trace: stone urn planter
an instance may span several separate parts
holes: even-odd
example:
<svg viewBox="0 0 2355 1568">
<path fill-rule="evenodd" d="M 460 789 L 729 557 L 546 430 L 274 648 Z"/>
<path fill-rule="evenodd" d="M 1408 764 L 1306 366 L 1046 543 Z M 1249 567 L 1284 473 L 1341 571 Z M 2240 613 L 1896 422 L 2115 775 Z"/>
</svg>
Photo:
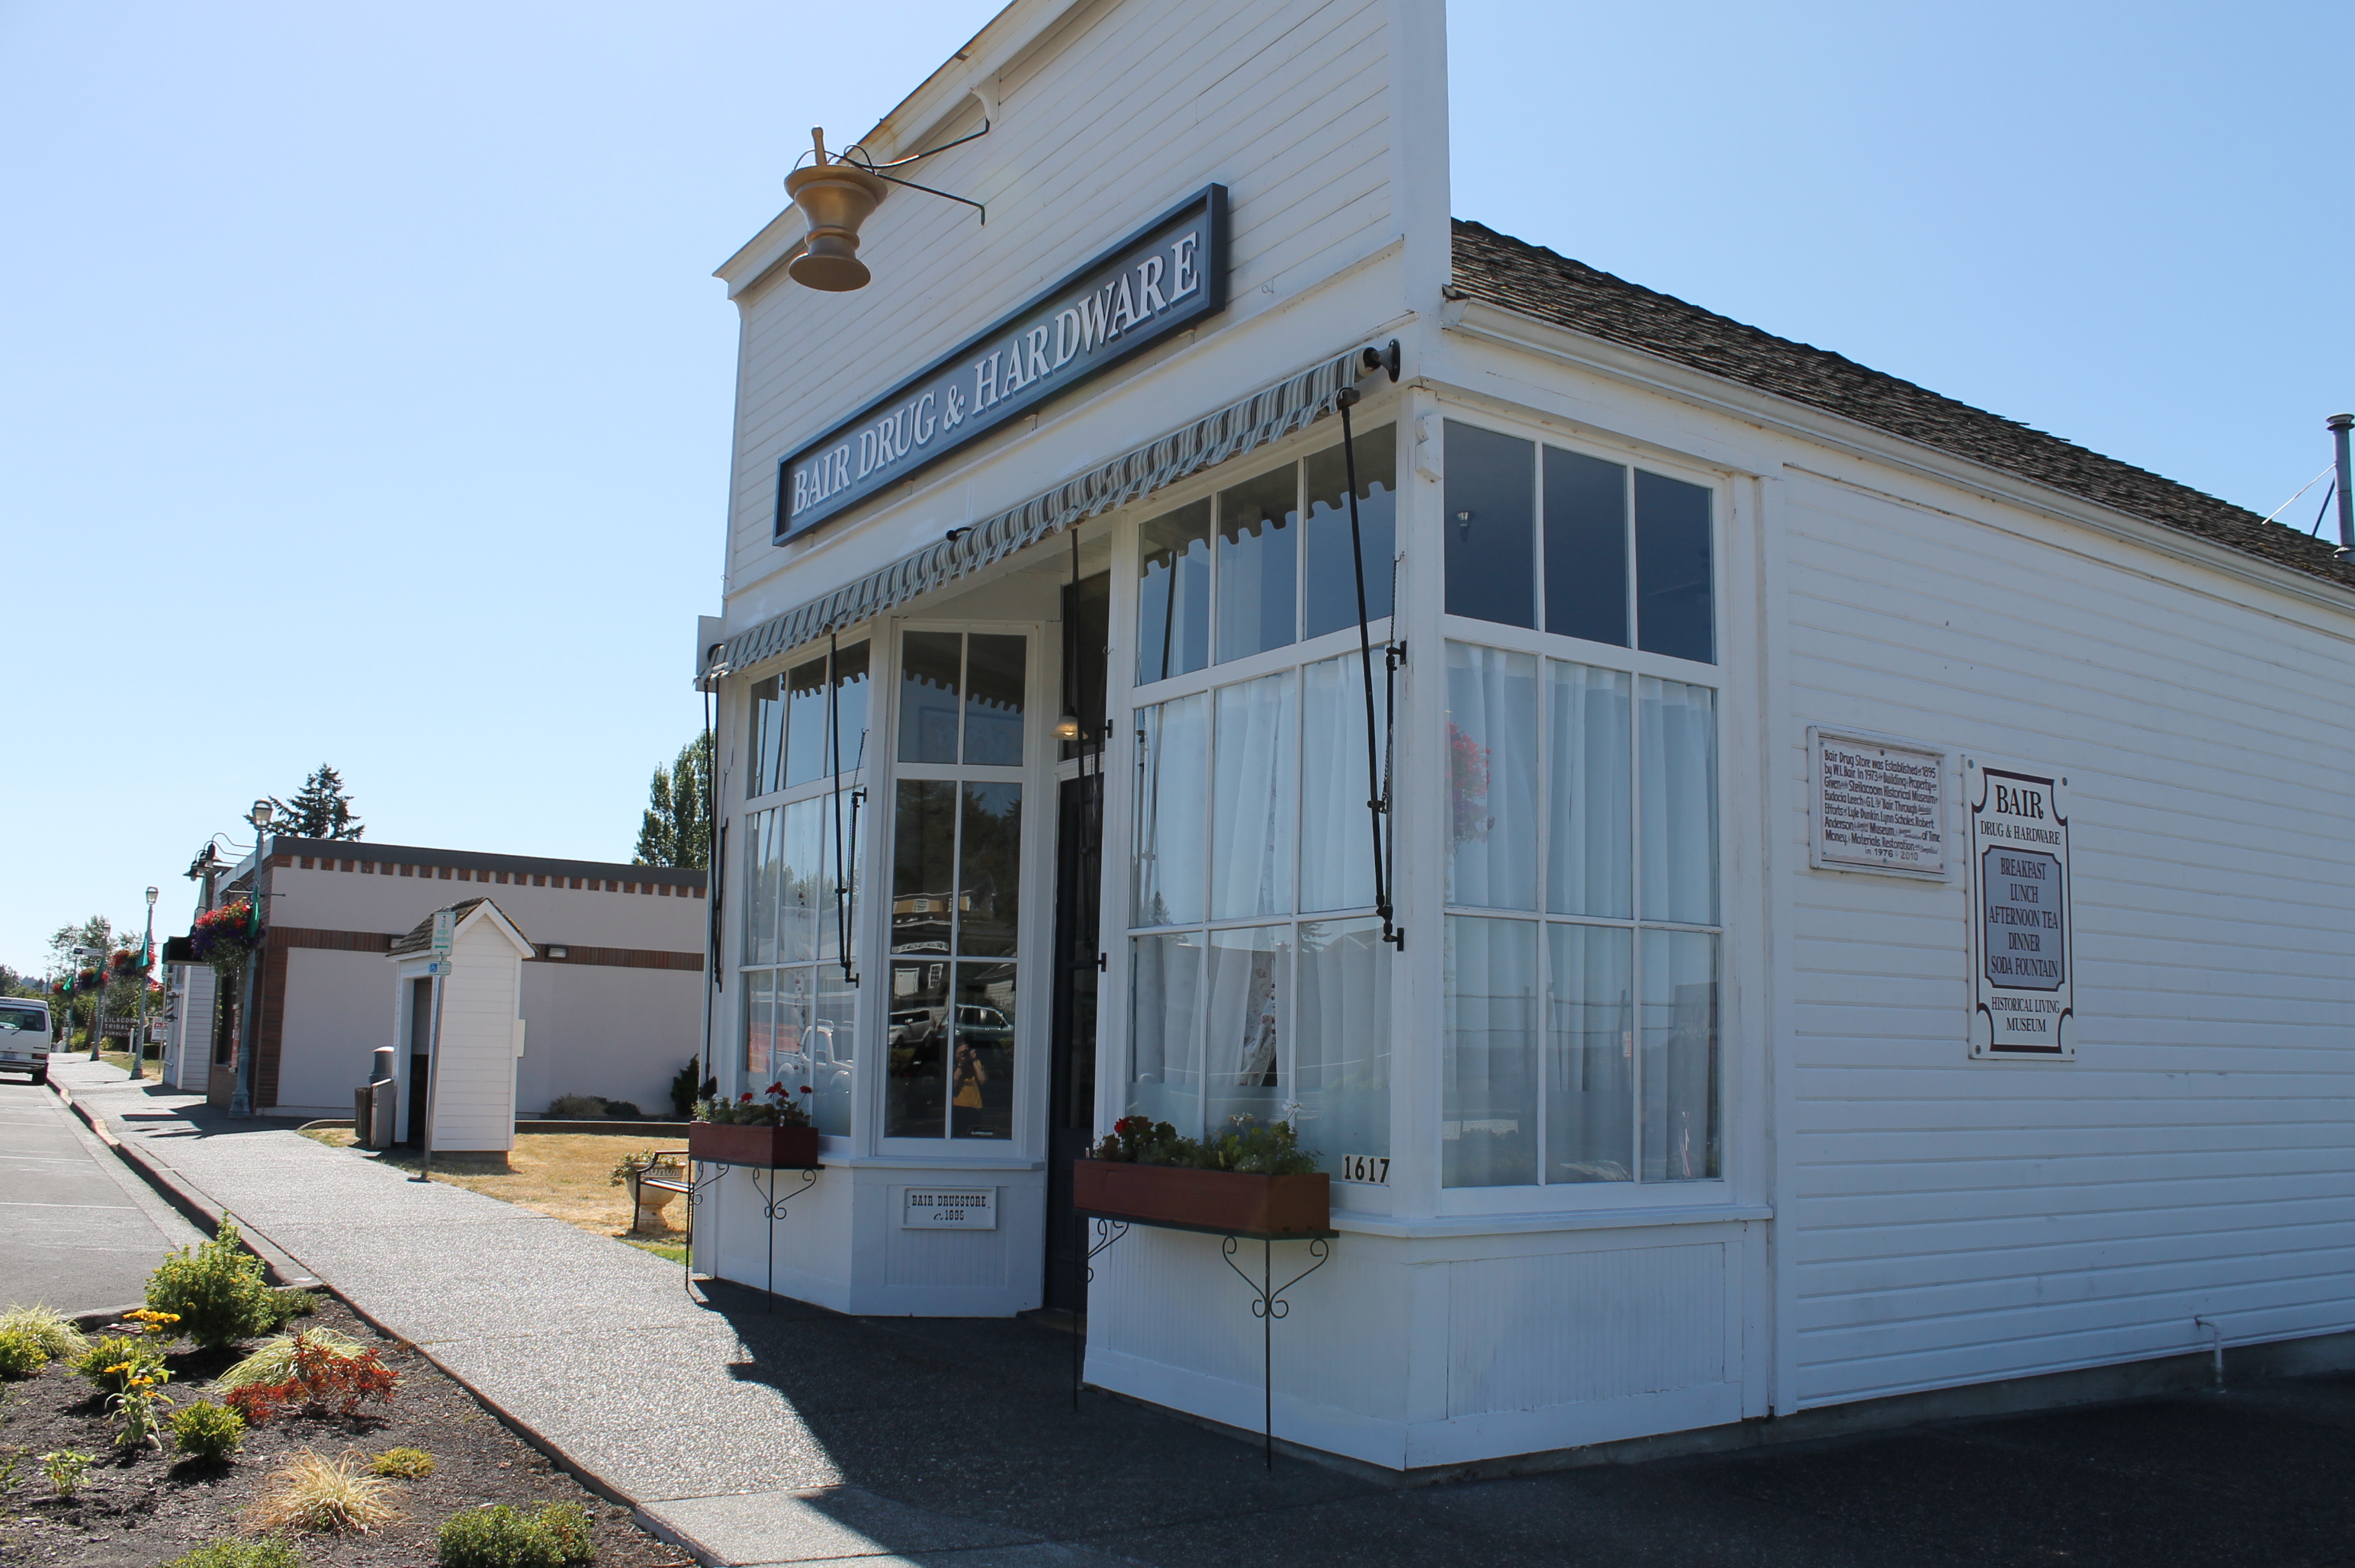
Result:
<svg viewBox="0 0 2355 1568">
<path fill-rule="evenodd" d="M 660 1182 L 684 1182 L 687 1173 L 679 1165 L 669 1164 L 653 1166 L 633 1173 L 629 1180 L 633 1207 L 632 1229 L 635 1232 L 661 1232 L 667 1228 L 664 1214 L 670 1205 L 684 1195 L 678 1187 L 649 1183 L 647 1179 L 652 1178 Z"/>
<path fill-rule="evenodd" d="M 697 1160 L 733 1165 L 779 1168 L 815 1168 L 818 1165 L 818 1133 L 815 1127 L 755 1125 L 730 1125 L 698 1122 L 690 1125 L 688 1139 L 690 1156 Z"/>
<path fill-rule="evenodd" d="M 1074 1207 L 1086 1213 L 1139 1223 L 1165 1225 L 1239 1235 L 1276 1237 L 1320 1235 L 1330 1231 L 1329 1176 L 1325 1173 L 1272 1176 L 1146 1165 L 1091 1157 L 1078 1160 L 1073 1166 Z"/>
</svg>

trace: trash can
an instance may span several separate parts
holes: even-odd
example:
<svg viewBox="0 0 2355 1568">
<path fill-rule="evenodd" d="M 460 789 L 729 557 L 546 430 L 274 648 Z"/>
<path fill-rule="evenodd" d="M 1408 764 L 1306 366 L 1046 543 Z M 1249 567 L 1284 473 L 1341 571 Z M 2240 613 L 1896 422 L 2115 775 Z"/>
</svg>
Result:
<svg viewBox="0 0 2355 1568">
<path fill-rule="evenodd" d="M 375 1150 L 389 1147 L 394 1140 L 397 1084 L 394 1076 L 395 1049 L 388 1047 L 374 1051 L 370 1082 L 356 1090 L 355 1115 L 355 1142 L 360 1147 Z"/>
</svg>

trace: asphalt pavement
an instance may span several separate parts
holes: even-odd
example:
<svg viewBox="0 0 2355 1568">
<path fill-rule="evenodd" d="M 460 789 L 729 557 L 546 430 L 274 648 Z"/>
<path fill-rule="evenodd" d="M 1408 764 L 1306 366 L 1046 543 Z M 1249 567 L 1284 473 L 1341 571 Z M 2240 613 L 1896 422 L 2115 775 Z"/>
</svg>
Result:
<svg viewBox="0 0 2355 1568">
<path fill-rule="evenodd" d="M 166 1253 L 202 1238 L 80 1123 L 52 1091 L 10 1073 L 0 1077 L 0 1306 L 42 1303 L 70 1315 L 135 1305 L 143 1298 L 145 1277 Z"/>
</svg>

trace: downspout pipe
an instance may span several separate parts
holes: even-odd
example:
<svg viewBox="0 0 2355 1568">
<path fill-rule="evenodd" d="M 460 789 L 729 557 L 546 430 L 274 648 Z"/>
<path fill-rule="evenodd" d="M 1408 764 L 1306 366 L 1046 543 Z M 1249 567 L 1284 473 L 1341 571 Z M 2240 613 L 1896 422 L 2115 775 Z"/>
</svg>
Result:
<svg viewBox="0 0 2355 1568">
<path fill-rule="evenodd" d="M 2336 555 L 2342 562 L 2355 558 L 2355 491 L 2350 491 L 2350 429 L 2355 429 L 2355 415 L 2342 412 L 2330 415 L 2325 423 L 2334 436 L 2337 485 L 2337 503 L 2339 541 Z"/>
</svg>

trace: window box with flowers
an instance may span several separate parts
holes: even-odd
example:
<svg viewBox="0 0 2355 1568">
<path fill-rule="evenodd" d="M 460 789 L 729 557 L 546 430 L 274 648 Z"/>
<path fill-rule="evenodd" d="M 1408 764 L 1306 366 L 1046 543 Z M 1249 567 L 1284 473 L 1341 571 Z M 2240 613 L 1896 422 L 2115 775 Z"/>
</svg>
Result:
<svg viewBox="0 0 2355 1568">
<path fill-rule="evenodd" d="M 1246 1116 L 1234 1117 L 1227 1130 L 1205 1140 L 1180 1136 L 1169 1124 L 1130 1115 L 1117 1122 L 1112 1134 L 1074 1167 L 1074 1207 L 1085 1214 L 1138 1223 L 1274 1239 L 1330 1235 L 1329 1175 L 1316 1168 L 1316 1155 L 1297 1149 L 1294 1131 L 1286 1122 L 1262 1125 Z"/>
<path fill-rule="evenodd" d="M 790 1092 L 782 1083 L 773 1083 L 760 1096 L 747 1092 L 735 1100 L 709 1099 L 698 1102 L 688 1140 L 691 1158 L 719 1164 L 780 1168 L 815 1168 L 819 1166 L 817 1132 L 805 1101 L 814 1091 L 806 1084 Z"/>
</svg>

